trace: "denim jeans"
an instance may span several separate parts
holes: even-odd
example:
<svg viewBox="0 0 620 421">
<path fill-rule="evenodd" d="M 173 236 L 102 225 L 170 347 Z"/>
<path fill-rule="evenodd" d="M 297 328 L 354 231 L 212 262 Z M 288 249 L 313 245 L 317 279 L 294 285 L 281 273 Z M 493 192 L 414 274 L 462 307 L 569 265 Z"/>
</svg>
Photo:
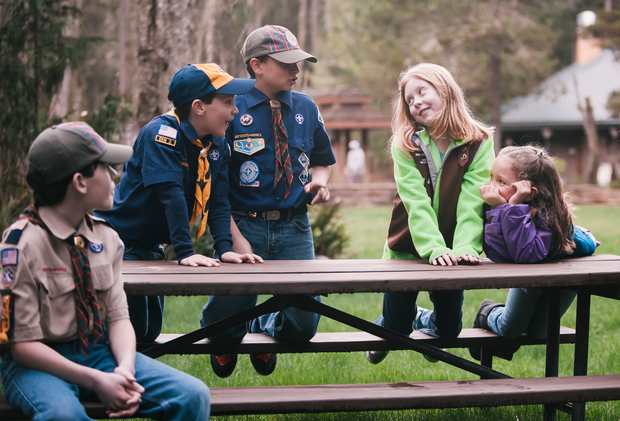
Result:
<svg viewBox="0 0 620 421">
<path fill-rule="evenodd" d="M 408 336 L 415 329 L 431 336 L 451 338 L 458 336 L 462 328 L 462 307 L 464 296 L 463 291 L 434 291 L 429 293 L 434 306 L 433 310 L 425 310 L 418 319 L 415 318 L 417 311 L 416 300 L 419 292 L 390 292 L 384 294 L 383 307 L 383 314 L 374 323 L 378 325 Z M 416 325 L 413 327 L 414 319 Z"/>
<path fill-rule="evenodd" d="M 257 218 L 247 219 L 232 215 L 241 233 L 250 243 L 254 252 L 265 260 L 313 260 L 315 256 L 311 229 L 308 214 L 293 216 L 290 221 L 267 221 Z M 252 320 L 248 326 L 243 324 L 208 337 L 215 342 L 225 344 L 239 343 L 248 331 L 252 333 L 263 333 L 283 341 L 308 341 L 315 335 L 321 315 L 304 311 L 293 307 L 280 311 L 264 315 Z M 202 310 L 202 318 L 199 324 L 203 327 L 256 306 L 257 295 L 246 295 L 244 296 L 210 296 L 207 303 Z M 320 295 L 313 298 L 320 302 Z"/>
<path fill-rule="evenodd" d="M 510 288 L 505 307 L 497 307 L 492 310 L 487 319 L 487 323 L 490 329 L 499 335 L 512 338 L 519 336 L 524 333 L 539 339 L 545 338 L 547 333 L 549 300 L 550 293 L 548 291 L 541 294 L 529 294 L 520 288 Z M 560 315 L 563 316 L 577 295 L 576 291 L 562 289 L 560 300 Z"/>
<path fill-rule="evenodd" d="M 99 401 L 94 392 L 69 383 L 53 375 L 24 367 L 13 360 L 11 351 L 7 349 L 3 352 L 0 367 L 4 394 L 11 405 L 19 409 L 30 419 L 62 421 L 90 420 L 79 400 Z M 135 367 L 137 382 L 145 388 L 140 406 L 135 415 L 160 420 L 208 420 L 210 415 L 210 393 L 208 387 L 200 380 L 141 354 L 137 352 Z M 70 361 L 105 372 L 113 372 L 117 365 L 116 361 L 104 336 L 90 351 L 87 359 L 79 351 L 79 340 L 49 344 L 55 350 Z"/>
<path fill-rule="evenodd" d="M 164 314 L 165 296 L 127 296 L 129 309 L 130 319 L 135 331 L 137 340 L 140 341 L 153 341 L 158 337 L 162 330 Z M 136 260 L 165 260 L 165 254 L 161 245 L 155 245 L 147 247 L 133 243 L 128 243 L 124 251 L 123 260 L 135 261 Z"/>
</svg>

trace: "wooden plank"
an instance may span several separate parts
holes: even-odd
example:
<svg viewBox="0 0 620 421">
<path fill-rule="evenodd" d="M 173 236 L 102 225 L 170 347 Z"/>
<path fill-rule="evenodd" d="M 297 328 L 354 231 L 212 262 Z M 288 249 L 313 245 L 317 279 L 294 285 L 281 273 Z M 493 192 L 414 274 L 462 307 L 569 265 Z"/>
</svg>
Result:
<svg viewBox="0 0 620 421">
<path fill-rule="evenodd" d="M 124 269 L 125 291 L 133 295 L 210 295 L 281 294 L 315 294 L 408 291 L 424 291 L 528 287 L 620 286 L 620 256 L 597 257 L 596 259 L 584 258 L 567 259 L 542 264 L 522 265 L 489 263 L 476 266 L 435 267 L 419 261 L 378 260 L 354 261 L 268 261 L 263 264 L 225 265 L 236 270 L 230 273 L 222 273 L 219 268 L 190 268 L 164 262 L 142 262 L 140 268 L 160 268 L 165 271 L 146 273 L 134 273 L 138 269 Z M 404 263 L 410 265 L 408 270 L 402 269 Z"/>
<path fill-rule="evenodd" d="M 620 375 L 574 377 L 477 380 L 368 384 L 238 387 L 211 389 L 211 415 L 233 415 L 287 413 L 314 413 L 323 412 L 391 410 L 472 407 L 524 405 L 574 402 L 620 400 Z M 0 395 L 0 416 L 3 421 L 13 421 L 27 419 L 8 404 L 4 396 Z M 102 404 L 90 402 L 84 402 L 88 415 L 97 419 L 107 418 Z"/>
<path fill-rule="evenodd" d="M 407 349 L 401 345 L 390 342 L 365 332 L 318 332 L 310 342 L 282 342 L 263 334 L 247 334 L 241 343 L 233 346 L 225 346 L 212 343 L 207 339 L 202 340 L 188 346 L 178 349 L 174 354 L 217 354 L 232 353 L 241 354 L 264 353 L 357 352 L 371 350 L 398 350 Z M 499 347 L 505 345 L 542 345 L 546 343 L 546 339 L 538 339 L 525 335 L 518 338 L 510 339 L 504 338 L 486 330 L 485 329 L 463 329 L 459 337 L 453 339 L 432 337 L 417 331 L 412 332 L 411 337 L 416 340 L 430 344 L 438 348 L 458 348 L 492 346 Z M 179 334 L 161 334 L 154 343 L 138 343 L 138 350 L 143 351 L 157 345 L 165 343 L 182 335 Z M 561 327 L 560 338 L 561 343 L 575 343 L 575 330 L 567 327 Z"/>
<path fill-rule="evenodd" d="M 211 389 L 213 415 L 234 415 L 257 414 L 392 410 L 473 407 L 545 404 L 571 402 L 620 400 L 620 375 L 574 377 L 484 380 L 477 380 L 372 384 L 325 385 L 311 386 L 274 386 L 219 388 Z"/>
</svg>

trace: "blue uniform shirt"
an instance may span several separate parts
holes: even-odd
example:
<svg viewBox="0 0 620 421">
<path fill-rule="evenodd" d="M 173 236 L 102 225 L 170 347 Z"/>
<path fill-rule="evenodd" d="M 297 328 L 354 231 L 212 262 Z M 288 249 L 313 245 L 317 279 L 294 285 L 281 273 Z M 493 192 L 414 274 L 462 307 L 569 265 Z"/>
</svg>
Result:
<svg viewBox="0 0 620 421">
<path fill-rule="evenodd" d="M 233 210 L 264 212 L 262 211 L 297 209 L 311 202 L 312 196 L 304 192 L 304 186 L 311 180 L 307 170 L 314 166 L 328 166 L 336 163 L 329 139 L 317 106 L 308 95 L 293 91 L 281 91 L 276 98 L 281 104 L 282 117 L 288 134 L 289 152 L 292 167 L 293 179 L 289 196 L 284 200 L 285 181 L 283 176 L 274 189 L 275 169 L 275 145 L 271 119 L 271 111 L 268 97 L 257 88 L 253 88 L 249 93 L 236 96 L 235 103 L 239 111 L 227 131 L 226 135 L 231 151 L 231 157 L 229 165 L 230 185 L 229 199 Z"/>
<path fill-rule="evenodd" d="M 171 243 L 179 261 L 194 254 L 192 241 L 190 236 L 189 221 L 194 205 L 199 152 L 203 149 L 190 141 L 199 139 L 196 132 L 186 119 L 179 120 L 177 116 L 172 113 L 156 117 L 143 128 L 133 146 L 134 154 L 126 164 L 120 183 L 115 187 L 113 208 L 106 211 L 95 211 L 96 215 L 107 220 L 125 242 L 134 242 L 144 245 Z M 214 241 L 214 249 L 221 254 L 232 250 L 232 237 L 230 231 L 230 204 L 228 200 L 228 164 L 230 152 L 225 139 L 208 135 L 201 140 L 203 145 L 207 146 L 212 143 L 208 153 L 211 175 L 211 192 L 209 202 L 208 224 Z"/>
</svg>

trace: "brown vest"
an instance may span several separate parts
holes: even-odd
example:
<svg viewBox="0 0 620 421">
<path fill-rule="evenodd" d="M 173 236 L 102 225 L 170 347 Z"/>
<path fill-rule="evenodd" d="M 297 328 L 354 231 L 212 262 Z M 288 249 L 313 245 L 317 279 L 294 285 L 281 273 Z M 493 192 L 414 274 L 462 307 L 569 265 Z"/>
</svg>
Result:
<svg viewBox="0 0 620 421">
<path fill-rule="evenodd" d="M 438 217 L 439 229 L 442 234 L 447 247 L 452 249 L 454 232 L 456 225 L 457 206 L 464 174 L 466 173 L 481 144 L 481 141 L 473 141 L 454 149 L 445 159 L 440 176 L 440 181 Z M 410 253 L 418 258 L 420 257 L 413 243 L 408 224 L 408 214 L 397 191 L 394 200 L 394 206 L 388 232 L 388 247 L 393 251 Z M 423 151 L 419 150 L 411 153 L 414 161 L 423 178 L 427 193 L 433 203 L 434 191 L 426 156 Z"/>
</svg>

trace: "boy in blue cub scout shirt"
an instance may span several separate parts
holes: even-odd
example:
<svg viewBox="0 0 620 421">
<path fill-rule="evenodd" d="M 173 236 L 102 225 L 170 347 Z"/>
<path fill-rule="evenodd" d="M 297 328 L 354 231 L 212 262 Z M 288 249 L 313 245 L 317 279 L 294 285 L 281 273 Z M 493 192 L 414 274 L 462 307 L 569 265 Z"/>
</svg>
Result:
<svg viewBox="0 0 620 421">
<path fill-rule="evenodd" d="M 247 253 L 252 252 L 268 260 L 314 259 L 313 239 L 307 212 L 307 204 L 315 204 L 329 201 L 329 192 L 326 185 L 329 175 L 329 166 L 335 163 L 333 152 L 317 106 L 309 96 L 292 90 L 298 78 L 299 69 L 297 63 L 304 60 L 316 62 L 316 58 L 300 49 L 295 36 L 285 27 L 268 25 L 253 31 L 247 38 L 241 51 L 242 58 L 256 84 L 248 93 L 236 97 L 235 102 L 239 112 L 225 134 L 232 152 L 229 167 L 230 189 L 229 197 L 234 221 L 251 248 L 241 249 Z M 308 341 L 315 335 L 320 316 L 291 307 L 280 312 L 264 315 L 248 323 L 247 330 L 253 333 L 263 333 L 284 341 Z M 203 309 L 201 325 L 205 326 L 256 305 L 257 297 L 253 296 L 211 296 Z M 237 354 L 211 355 L 211 366 L 219 377 L 228 377 L 233 371 L 237 361 Z M 259 354 L 250 356 L 253 366 L 260 374 L 267 375 L 275 370 L 276 354 Z M 242 325 L 212 336 L 210 340 L 220 343 L 239 343 L 246 333 L 246 325 Z"/>
<path fill-rule="evenodd" d="M 200 380 L 136 352 L 136 339 L 130 320 L 121 272 L 123 245 L 117 233 L 102 220 L 88 215 L 93 208 L 108 209 L 112 206 L 116 172 L 109 164 L 122 164 L 133 155 L 129 146 L 109 144 L 84 122 L 68 122 L 46 129 L 34 140 L 28 155 L 29 164 L 27 180 L 34 192 L 35 204 L 27 207 L 16 222 L 4 232 L 0 246 L 3 275 L 0 285 L 0 312 L 3 316 L 0 325 L 0 368 L 3 392 L 9 403 L 32 420 L 91 420 L 80 401 L 101 401 L 109 418 L 136 416 L 162 420 L 207 420 L 210 413 L 210 397 L 208 387 Z"/>
<path fill-rule="evenodd" d="M 161 260 L 165 258 L 162 243 L 171 243 L 180 264 L 191 266 L 219 266 L 218 260 L 194 253 L 189 226 L 201 216 L 200 237 L 206 229 L 207 221 L 214 241 L 213 246 L 223 262 L 236 262 L 262 260 L 250 253 L 240 254 L 233 252 L 232 245 L 230 205 L 228 199 L 228 163 L 230 156 L 228 145 L 223 137 L 230 121 L 238 111 L 234 103 L 234 95 L 249 92 L 255 81 L 244 79 L 235 79 L 215 64 L 189 64 L 177 72 L 170 83 L 168 97 L 176 107 L 166 114 L 156 117 L 143 128 L 133 146 L 134 155 L 126 165 L 120 182 L 115 191 L 113 208 L 108 211 L 97 211 L 96 215 L 105 219 L 119 234 L 125 245 L 124 260 Z M 128 300 L 131 319 L 138 340 L 153 341 L 159 336 L 163 324 L 164 296 L 129 296 Z"/>
</svg>

